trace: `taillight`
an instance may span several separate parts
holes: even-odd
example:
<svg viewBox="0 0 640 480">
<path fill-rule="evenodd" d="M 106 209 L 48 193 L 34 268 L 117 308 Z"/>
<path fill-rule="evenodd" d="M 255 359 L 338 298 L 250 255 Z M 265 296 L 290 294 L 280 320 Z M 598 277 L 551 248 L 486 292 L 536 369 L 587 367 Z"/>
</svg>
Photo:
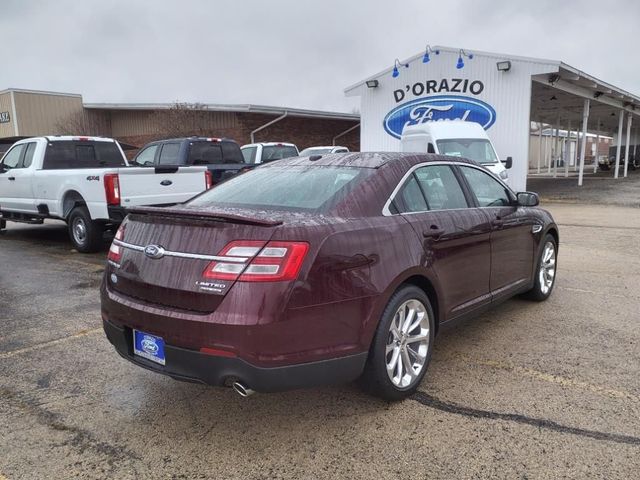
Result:
<svg viewBox="0 0 640 480">
<path fill-rule="evenodd" d="M 122 253 L 122 247 L 118 245 L 114 242 L 112 242 L 108 254 L 108 260 L 113 262 L 117 264 L 120 262 Z M 114 237 L 114 240 L 124 241 L 124 227 L 122 224 L 118 229 Z"/>
<path fill-rule="evenodd" d="M 207 190 L 213 187 L 213 175 L 211 171 L 207 170 L 206 172 L 205 170 L 205 185 Z"/>
<path fill-rule="evenodd" d="M 218 255 L 248 261 L 243 263 L 227 261 L 212 261 L 203 272 L 203 277 L 207 279 L 230 280 L 235 280 L 247 282 L 260 282 L 287 281 L 296 279 L 309 248 L 309 244 L 305 242 L 274 241 L 267 243 L 263 241 L 232 241 Z"/>
<path fill-rule="evenodd" d="M 118 174 L 110 173 L 104 175 L 104 186 L 106 195 L 107 205 L 120 205 L 120 194 L 119 179 Z"/>
</svg>

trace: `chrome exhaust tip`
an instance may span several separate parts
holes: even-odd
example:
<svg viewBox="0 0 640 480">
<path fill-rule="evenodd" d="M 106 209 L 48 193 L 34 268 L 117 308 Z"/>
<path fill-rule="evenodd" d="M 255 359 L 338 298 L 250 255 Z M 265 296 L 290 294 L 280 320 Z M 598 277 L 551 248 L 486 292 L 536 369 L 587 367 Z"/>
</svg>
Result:
<svg viewBox="0 0 640 480">
<path fill-rule="evenodd" d="M 247 387 L 243 384 L 239 382 L 233 382 L 232 387 L 236 393 L 245 398 L 250 396 L 254 394 L 256 392 L 255 391 Z"/>
</svg>

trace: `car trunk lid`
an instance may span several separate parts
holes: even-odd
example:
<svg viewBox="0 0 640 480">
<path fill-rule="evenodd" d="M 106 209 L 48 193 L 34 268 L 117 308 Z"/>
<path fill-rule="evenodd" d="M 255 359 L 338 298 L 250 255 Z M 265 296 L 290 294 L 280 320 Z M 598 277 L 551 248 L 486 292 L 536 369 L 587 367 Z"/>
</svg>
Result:
<svg viewBox="0 0 640 480">
<path fill-rule="evenodd" d="M 258 245 L 266 245 L 273 235 L 276 228 L 282 222 L 245 215 L 180 208 L 173 209 L 151 208 L 132 209 L 124 224 L 122 241 L 114 240 L 114 244 L 120 245 L 121 255 L 118 265 L 113 271 L 116 281 L 110 278 L 111 288 L 118 292 L 149 304 L 197 312 L 213 312 L 236 281 L 235 279 L 208 279 L 203 274 L 211 262 L 220 259 L 222 251 L 229 243 L 239 240 L 254 242 Z M 234 257 L 228 261 L 245 265 L 249 263 L 254 256 Z"/>
</svg>

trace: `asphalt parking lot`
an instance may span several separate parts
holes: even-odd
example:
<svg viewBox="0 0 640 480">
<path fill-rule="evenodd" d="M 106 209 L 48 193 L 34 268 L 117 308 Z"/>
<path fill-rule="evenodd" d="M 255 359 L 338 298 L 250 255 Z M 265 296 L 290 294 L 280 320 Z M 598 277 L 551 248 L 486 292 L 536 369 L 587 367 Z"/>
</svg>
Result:
<svg viewBox="0 0 640 480">
<path fill-rule="evenodd" d="M 101 331 L 98 291 L 105 253 L 83 256 L 72 251 L 63 224 L 9 227 L 0 240 L 0 479 L 45 478 L 449 478 L 637 478 L 640 461 L 640 261 L 638 250 L 640 211 L 636 208 L 549 204 L 561 228 L 558 282 L 550 301 L 540 304 L 515 298 L 483 316 L 438 336 L 429 373 L 415 398 L 393 405 L 366 396 L 352 385 L 242 398 L 230 390 L 177 382 L 126 363 L 115 352 Z"/>
</svg>

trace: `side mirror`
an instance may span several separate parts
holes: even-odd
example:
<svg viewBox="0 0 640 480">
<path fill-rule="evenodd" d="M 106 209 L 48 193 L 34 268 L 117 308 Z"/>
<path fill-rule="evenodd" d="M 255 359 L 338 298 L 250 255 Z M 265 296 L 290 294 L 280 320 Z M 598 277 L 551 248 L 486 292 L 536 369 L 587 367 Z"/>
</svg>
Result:
<svg viewBox="0 0 640 480">
<path fill-rule="evenodd" d="M 511 156 L 508 156 L 504 162 L 504 164 L 506 169 L 511 169 L 513 164 L 513 160 Z"/>
<path fill-rule="evenodd" d="M 518 192 L 517 195 L 517 202 L 518 206 L 529 207 L 534 207 L 540 204 L 539 198 L 537 193 L 531 192 Z"/>
</svg>

